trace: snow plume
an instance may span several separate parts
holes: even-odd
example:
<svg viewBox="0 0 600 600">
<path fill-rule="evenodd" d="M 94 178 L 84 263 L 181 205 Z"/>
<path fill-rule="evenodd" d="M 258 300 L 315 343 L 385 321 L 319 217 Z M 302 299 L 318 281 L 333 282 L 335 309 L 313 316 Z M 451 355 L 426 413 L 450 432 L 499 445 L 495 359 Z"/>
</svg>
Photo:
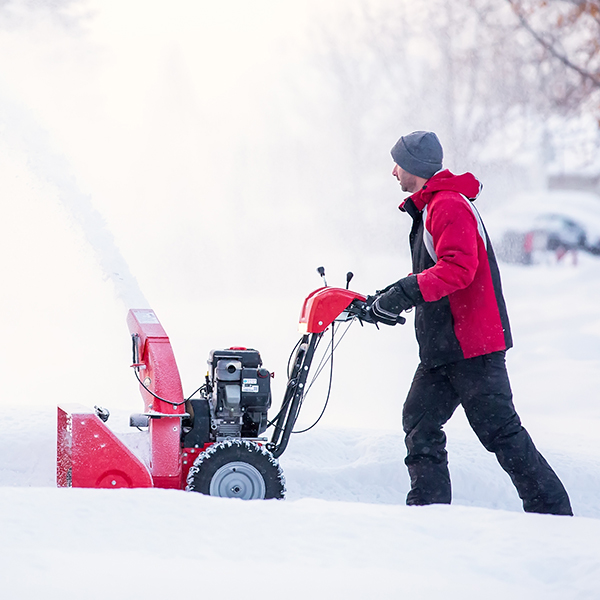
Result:
<svg viewBox="0 0 600 600">
<path fill-rule="evenodd" d="M 60 201 L 70 216 L 82 229 L 87 240 L 93 249 L 99 264 L 106 278 L 113 282 L 117 295 L 127 308 L 149 308 L 149 304 L 141 290 L 137 281 L 117 246 L 114 238 L 102 216 L 94 206 L 90 196 L 82 191 L 78 186 L 67 159 L 53 148 L 49 134 L 37 123 L 33 114 L 25 107 L 12 100 L 9 94 L 0 83 L 0 134 L 15 151 L 23 153 L 27 158 L 29 166 L 36 177 L 56 188 Z"/>
</svg>

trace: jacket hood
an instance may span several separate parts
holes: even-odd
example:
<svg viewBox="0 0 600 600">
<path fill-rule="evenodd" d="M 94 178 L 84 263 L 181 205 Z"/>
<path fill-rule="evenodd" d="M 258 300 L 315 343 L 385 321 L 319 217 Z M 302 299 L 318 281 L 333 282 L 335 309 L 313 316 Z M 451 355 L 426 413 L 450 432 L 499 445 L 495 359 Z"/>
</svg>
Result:
<svg viewBox="0 0 600 600">
<path fill-rule="evenodd" d="M 460 175 L 455 175 L 446 169 L 437 173 L 426 182 L 422 189 L 405 199 L 399 207 L 403 212 L 405 203 L 411 199 L 416 208 L 421 212 L 428 203 L 436 192 L 445 191 L 449 191 L 456 192 L 463 195 L 473 203 L 480 193 L 483 186 L 475 176 L 468 172 Z"/>
</svg>

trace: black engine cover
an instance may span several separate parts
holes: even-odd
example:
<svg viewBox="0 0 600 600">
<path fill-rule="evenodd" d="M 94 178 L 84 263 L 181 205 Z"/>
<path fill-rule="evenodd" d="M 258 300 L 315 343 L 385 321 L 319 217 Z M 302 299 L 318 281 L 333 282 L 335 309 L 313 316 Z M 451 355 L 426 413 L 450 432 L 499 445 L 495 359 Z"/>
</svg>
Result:
<svg viewBox="0 0 600 600">
<path fill-rule="evenodd" d="M 267 412 L 271 405 L 270 372 L 262 366 L 262 361 L 258 350 L 243 348 L 231 348 L 224 350 L 215 350 L 211 351 L 209 358 L 211 384 L 216 393 L 213 397 L 217 417 L 231 416 L 230 412 L 232 404 L 227 398 L 235 398 L 238 392 L 232 393 L 232 385 L 239 388 L 239 411 L 238 416 L 241 420 L 241 436 L 253 438 L 264 432 L 267 427 Z"/>
</svg>

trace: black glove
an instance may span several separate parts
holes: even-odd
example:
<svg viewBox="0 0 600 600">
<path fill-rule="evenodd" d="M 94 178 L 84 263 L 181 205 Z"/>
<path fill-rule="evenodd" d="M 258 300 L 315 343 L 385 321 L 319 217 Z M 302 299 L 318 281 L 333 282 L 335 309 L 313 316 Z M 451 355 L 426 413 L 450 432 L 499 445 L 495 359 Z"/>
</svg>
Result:
<svg viewBox="0 0 600 600">
<path fill-rule="evenodd" d="M 392 326 L 399 322 L 400 313 L 424 302 L 422 295 L 419 288 L 416 275 L 411 275 L 387 287 L 381 294 L 376 297 L 367 310 L 367 314 L 370 319 L 375 322 L 380 322 Z"/>
</svg>

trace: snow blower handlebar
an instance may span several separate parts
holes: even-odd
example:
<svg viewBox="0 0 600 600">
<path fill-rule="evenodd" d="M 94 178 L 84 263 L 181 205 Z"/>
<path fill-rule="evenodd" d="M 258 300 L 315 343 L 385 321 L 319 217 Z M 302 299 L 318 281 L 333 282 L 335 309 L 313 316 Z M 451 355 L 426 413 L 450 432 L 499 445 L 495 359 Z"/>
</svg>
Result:
<svg viewBox="0 0 600 600">
<path fill-rule="evenodd" d="M 303 336 L 296 348 L 281 409 L 273 423 L 274 429 L 271 441 L 267 446 L 275 458 L 280 456 L 286 448 L 300 409 L 302 398 L 305 391 L 307 378 L 318 342 L 324 331 L 336 320 L 345 321 L 360 315 L 366 300 L 365 296 L 347 289 L 324 287 L 313 292 L 305 299 L 302 309 L 299 322 L 299 329 Z"/>
<path fill-rule="evenodd" d="M 299 329 L 301 333 L 322 333 L 336 320 L 347 320 L 358 315 L 360 308 L 366 301 L 366 297 L 360 294 L 347 289 L 328 287 L 322 287 L 313 292 L 305 299 L 302 309 L 299 322 Z"/>
</svg>

